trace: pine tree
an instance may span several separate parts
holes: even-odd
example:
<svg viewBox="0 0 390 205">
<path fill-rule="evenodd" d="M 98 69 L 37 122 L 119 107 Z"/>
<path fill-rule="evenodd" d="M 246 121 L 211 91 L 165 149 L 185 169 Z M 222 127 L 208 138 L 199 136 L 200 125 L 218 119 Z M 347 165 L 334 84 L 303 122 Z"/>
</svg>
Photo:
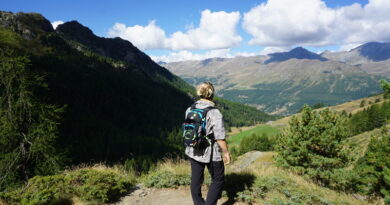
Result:
<svg viewBox="0 0 390 205">
<path fill-rule="evenodd" d="M 382 79 L 380 82 L 382 88 L 384 92 L 385 98 L 386 98 L 390 97 L 390 82 L 386 81 L 387 80 Z"/>
<path fill-rule="evenodd" d="M 390 133 L 385 125 L 382 129 L 382 133 L 380 137 L 375 137 L 371 140 L 366 153 L 358 162 L 354 169 L 359 176 L 359 181 L 357 186 L 357 191 L 361 192 L 365 194 L 380 194 L 386 197 L 390 198 L 390 170 L 389 172 L 390 164 Z"/>
<path fill-rule="evenodd" d="M 7 49 L 0 49 L 0 191 L 10 187 L 23 180 L 27 180 L 30 176 L 49 174 L 58 170 L 62 159 L 55 148 L 54 144 L 57 137 L 57 127 L 60 113 L 63 111 L 57 107 L 40 102 L 34 93 L 45 86 L 42 82 L 42 78 L 32 72 L 28 67 L 29 61 L 27 57 L 16 55 L 14 50 Z"/>
<path fill-rule="evenodd" d="M 282 133 L 278 139 L 276 149 L 279 153 L 276 159 L 279 165 L 294 169 L 300 173 L 309 175 L 311 178 L 324 185 L 329 185 L 332 181 L 332 176 L 334 172 L 347 166 L 351 159 L 345 150 L 342 142 L 349 136 L 346 121 L 347 117 L 326 109 L 318 112 L 313 110 L 308 106 L 304 106 L 301 117 L 293 117 L 289 123 L 289 128 Z"/>
</svg>

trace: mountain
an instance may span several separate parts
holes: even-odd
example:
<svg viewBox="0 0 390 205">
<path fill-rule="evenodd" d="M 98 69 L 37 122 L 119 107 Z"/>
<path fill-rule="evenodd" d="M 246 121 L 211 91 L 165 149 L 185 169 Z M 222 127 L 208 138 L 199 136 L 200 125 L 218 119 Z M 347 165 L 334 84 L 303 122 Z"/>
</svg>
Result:
<svg viewBox="0 0 390 205">
<path fill-rule="evenodd" d="M 34 96 L 47 104 L 64 106 L 65 110 L 59 122 L 59 136 L 57 146 L 71 159 L 72 163 L 105 161 L 109 163 L 130 158 L 145 157 L 141 159 L 160 158 L 167 153 L 180 153 L 182 148 L 180 127 L 185 109 L 194 102 L 194 88 L 178 77 L 154 62 L 146 55 L 129 42 L 119 38 L 104 38 L 94 35 L 90 29 L 75 21 L 68 22 L 59 26 L 54 30 L 50 22 L 41 15 L 36 13 L 13 13 L 0 11 L 0 52 L 11 53 L 16 59 L 25 55 L 29 62 L 25 69 L 42 77 L 47 88 L 34 92 Z M 272 117 L 251 107 L 221 99 L 217 99 L 219 107 L 226 118 L 226 127 L 251 124 L 266 121 Z"/>
<path fill-rule="evenodd" d="M 336 58 L 334 53 L 324 53 L 320 55 L 310 52 L 305 49 L 299 47 L 287 52 L 270 54 L 266 56 L 238 57 L 220 60 L 214 59 L 208 59 L 206 64 L 202 61 L 186 61 L 169 63 L 164 65 L 168 69 L 181 77 L 189 83 L 195 85 L 202 81 L 210 81 L 214 83 L 219 90 L 218 95 L 230 100 L 247 104 L 263 110 L 269 113 L 286 115 L 291 114 L 297 111 L 305 104 L 311 105 L 317 103 L 321 103 L 333 105 L 368 96 L 371 94 L 381 92 L 378 82 L 379 79 L 387 76 L 390 77 L 388 66 L 389 62 L 385 61 L 376 62 L 365 60 L 366 64 L 349 64 L 350 61 L 341 61 L 340 55 Z M 349 55 L 359 52 L 357 50 L 353 50 Z M 368 59 L 359 55 L 357 55 L 360 59 Z M 351 60 L 355 58 L 347 58 Z"/>
<path fill-rule="evenodd" d="M 267 55 L 271 57 L 265 61 L 265 65 L 266 64 L 273 62 L 280 62 L 295 58 L 296 59 L 304 59 L 315 60 L 326 61 L 327 59 L 315 53 L 313 53 L 301 47 L 298 47 L 293 49 L 288 52 L 286 52 L 274 53 Z"/>
<path fill-rule="evenodd" d="M 17 57 L 20 54 L 28 56 L 30 63 L 29 69 L 44 77 L 48 89 L 41 92 L 40 98 L 48 103 L 66 107 L 61 120 L 59 136 L 59 146 L 66 149 L 70 157 L 75 163 L 79 162 L 98 161 L 104 160 L 108 161 L 117 160 L 129 155 L 160 155 L 169 151 L 177 151 L 176 145 L 169 143 L 162 137 L 182 123 L 184 109 L 194 101 L 185 90 L 193 89 L 183 81 L 164 68 L 157 65 L 152 60 L 129 43 L 119 39 L 105 39 L 97 37 L 84 27 L 74 22 L 64 24 L 62 31 L 54 31 L 49 21 L 39 14 L 31 13 L 16 13 L 0 12 L 1 38 L 2 49 L 7 48 L 13 51 Z M 128 56 L 134 56 L 134 59 L 120 58 L 121 50 Z M 74 36 L 67 35 L 66 30 L 71 26 Z M 9 32 L 15 39 L 10 41 L 8 37 Z M 102 53 L 94 52 L 94 49 L 100 49 Z"/>
<path fill-rule="evenodd" d="M 390 43 L 385 43 L 372 42 L 361 45 L 353 50 L 358 50 L 360 54 L 361 55 L 371 60 L 376 62 L 385 60 L 390 59 Z"/>
<path fill-rule="evenodd" d="M 390 59 L 390 43 L 369 42 L 369 43 L 364 44 L 348 51 L 336 52 L 331 52 L 327 51 L 321 54 L 322 57 L 330 59 L 336 61 L 338 61 L 353 65 L 357 65 L 369 63 L 385 61 Z"/>
<path fill-rule="evenodd" d="M 124 62 L 135 66 L 142 71 L 147 75 L 151 75 L 152 77 L 161 76 L 169 81 L 176 80 L 180 80 L 173 76 L 169 71 L 155 63 L 151 58 L 137 48 L 128 41 L 122 39 L 118 37 L 114 38 L 104 38 L 94 35 L 92 31 L 88 28 L 82 25 L 76 21 L 71 21 L 60 25 L 56 28 L 56 32 L 66 39 L 74 47 L 85 52 L 85 51 L 89 51 L 115 60 Z"/>
</svg>

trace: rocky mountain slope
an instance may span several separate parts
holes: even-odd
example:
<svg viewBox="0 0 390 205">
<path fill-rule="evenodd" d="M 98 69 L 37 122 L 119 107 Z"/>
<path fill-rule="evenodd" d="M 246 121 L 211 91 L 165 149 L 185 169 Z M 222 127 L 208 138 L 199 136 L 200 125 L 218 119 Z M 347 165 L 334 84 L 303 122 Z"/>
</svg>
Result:
<svg viewBox="0 0 390 205">
<path fill-rule="evenodd" d="M 162 65 L 191 84 L 195 85 L 202 81 L 210 81 L 216 84 L 220 91 L 219 95 L 231 100 L 247 104 L 274 114 L 290 114 L 295 112 L 305 104 L 323 103 L 333 105 L 368 96 L 368 95 L 380 92 L 378 80 L 382 78 L 390 78 L 388 43 L 369 43 L 347 52 L 341 52 L 337 53 L 325 52 L 319 55 L 300 47 L 294 49 L 288 52 L 276 53 L 265 56 L 239 57 L 227 59 L 221 58 L 208 59 L 201 61 L 187 61 L 170 63 Z"/>
</svg>

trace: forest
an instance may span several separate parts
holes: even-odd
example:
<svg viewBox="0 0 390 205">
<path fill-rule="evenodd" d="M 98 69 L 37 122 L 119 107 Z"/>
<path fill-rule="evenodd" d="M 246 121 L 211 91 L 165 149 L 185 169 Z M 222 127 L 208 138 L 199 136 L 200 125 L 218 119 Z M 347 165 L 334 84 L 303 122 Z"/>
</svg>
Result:
<svg viewBox="0 0 390 205">
<path fill-rule="evenodd" d="M 1 21 L 4 26 L 0 27 L 0 137 L 0 190 L 12 189 L 35 175 L 47 175 L 57 173 L 66 168 L 82 163 L 94 163 L 103 162 L 109 164 L 138 162 L 142 161 L 144 165 L 138 166 L 138 170 L 147 170 L 153 163 L 167 155 L 182 155 L 181 133 L 180 129 L 185 109 L 195 101 L 194 88 L 156 64 L 128 42 L 120 39 L 106 39 L 94 36 L 87 28 L 73 22 L 70 23 L 72 31 L 79 34 L 79 42 L 66 35 L 66 23 L 61 33 L 53 30 L 50 23 L 41 14 L 16 14 L 1 12 Z M 253 108 L 219 98 L 216 103 L 226 118 L 226 127 L 251 125 L 274 118 Z M 124 50 L 143 57 L 133 61 L 121 59 L 119 54 L 104 56 L 91 48 L 103 45 L 112 45 Z M 83 46 L 85 50 L 77 50 L 76 46 Z"/>
</svg>

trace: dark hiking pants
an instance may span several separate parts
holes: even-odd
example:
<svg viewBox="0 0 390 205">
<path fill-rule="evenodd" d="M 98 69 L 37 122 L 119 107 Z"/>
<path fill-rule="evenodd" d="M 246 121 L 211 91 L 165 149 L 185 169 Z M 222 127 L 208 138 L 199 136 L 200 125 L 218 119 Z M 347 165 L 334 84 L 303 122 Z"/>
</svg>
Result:
<svg viewBox="0 0 390 205">
<path fill-rule="evenodd" d="M 191 193 L 194 205 L 215 205 L 217 202 L 221 194 L 222 188 L 224 181 L 224 166 L 223 161 L 219 161 L 210 163 L 202 163 L 190 158 L 191 164 Z M 206 201 L 202 198 L 201 187 L 204 180 L 204 171 L 206 165 L 212 178 L 212 179 L 207 196 Z"/>
</svg>

